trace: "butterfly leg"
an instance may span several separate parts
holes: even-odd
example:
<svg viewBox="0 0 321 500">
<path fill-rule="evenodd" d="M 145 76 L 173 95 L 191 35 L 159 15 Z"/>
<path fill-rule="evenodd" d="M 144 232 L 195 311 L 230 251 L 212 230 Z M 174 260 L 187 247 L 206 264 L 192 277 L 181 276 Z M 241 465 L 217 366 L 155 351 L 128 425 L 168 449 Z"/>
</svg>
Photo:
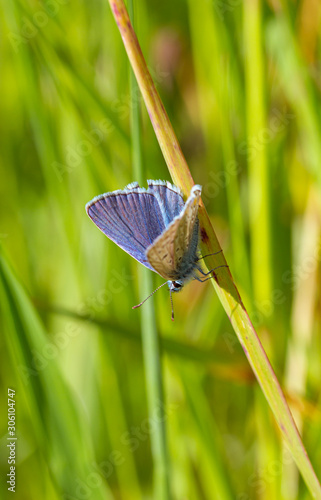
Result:
<svg viewBox="0 0 321 500">
<path fill-rule="evenodd" d="M 205 277 L 211 274 L 214 274 L 208 278 L 202 279 L 197 276 L 194 277 L 197 281 L 204 282 L 208 280 L 216 277 L 216 275 L 215 270 L 222 267 L 230 267 L 227 265 L 220 265 L 206 273 L 198 266 L 196 266 L 199 272 Z"/>
<path fill-rule="evenodd" d="M 200 282 L 203 283 L 209 280 L 214 278 L 214 276 L 210 276 L 210 277 L 203 279 L 198 278 L 200 277 L 198 277 L 193 278 Z"/>
<path fill-rule="evenodd" d="M 207 276 L 217 269 L 223 267 L 230 267 L 227 265 L 221 265 L 214 268 L 206 273 L 204 272 L 200 266 L 196 265 L 197 270 L 204 276 Z"/>
<path fill-rule="evenodd" d="M 198 258 L 197 262 L 207 257 L 211 256 L 216 255 L 222 252 L 222 248 L 220 251 L 214 253 L 208 254 L 199 258 Z"/>
<path fill-rule="evenodd" d="M 213 270 L 210 271 L 206 273 L 198 266 L 197 267 L 198 271 L 204 276 L 206 276 L 212 273 Z"/>
</svg>

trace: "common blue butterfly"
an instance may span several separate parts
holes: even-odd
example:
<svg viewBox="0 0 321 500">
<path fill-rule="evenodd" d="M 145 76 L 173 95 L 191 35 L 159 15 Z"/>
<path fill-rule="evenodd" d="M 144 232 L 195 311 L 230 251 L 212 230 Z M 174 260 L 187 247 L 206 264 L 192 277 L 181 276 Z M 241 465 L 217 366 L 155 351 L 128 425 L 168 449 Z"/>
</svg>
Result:
<svg viewBox="0 0 321 500">
<path fill-rule="evenodd" d="M 193 278 L 198 279 L 196 271 L 200 271 L 202 275 L 206 275 L 197 263 L 199 259 L 198 251 L 199 233 L 198 208 L 202 189 L 200 185 L 194 185 L 188 199 L 184 202 L 182 193 L 179 188 L 167 182 L 148 180 L 148 189 L 142 188 L 135 182 L 130 184 L 123 189 L 101 195 L 96 197 L 86 205 L 87 214 L 102 232 L 124 250 L 147 268 L 157 273 L 167 280 L 170 292 L 178 292 L 188 280 Z"/>
</svg>

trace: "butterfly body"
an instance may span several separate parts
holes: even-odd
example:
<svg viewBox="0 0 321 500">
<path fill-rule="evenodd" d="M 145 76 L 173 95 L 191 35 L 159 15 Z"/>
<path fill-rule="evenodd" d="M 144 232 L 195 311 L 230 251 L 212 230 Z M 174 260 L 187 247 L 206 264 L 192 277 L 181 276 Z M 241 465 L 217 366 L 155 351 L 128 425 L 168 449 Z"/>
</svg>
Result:
<svg viewBox="0 0 321 500">
<path fill-rule="evenodd" d="M 148 181 L 148 189 L 141 188 L 137 183 L 128 184 L 125 189 L 103 194 L 95 198 L 85 206 L 89 216 L 102 232 L 124 250 L 146 267 L 160 275 L 168 281 L 170 291 L 177 292 L 183 287 L 184 283 L 194 277 L 197 269 L 199 233 L 198 208 L 201 191 L 201 186 L 197 185 L 193 186 L 190 195 L 185 204 L 181 191 L 175 186 L 163 181 Z"/>
</svg>

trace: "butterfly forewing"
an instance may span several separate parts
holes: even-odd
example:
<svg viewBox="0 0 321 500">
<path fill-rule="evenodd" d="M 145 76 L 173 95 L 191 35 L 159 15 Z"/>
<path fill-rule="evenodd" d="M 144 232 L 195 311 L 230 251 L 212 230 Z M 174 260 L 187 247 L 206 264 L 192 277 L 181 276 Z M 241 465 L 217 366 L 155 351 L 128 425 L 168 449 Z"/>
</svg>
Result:
<svg viewBox="0 0 321 500">
<path fill-rule="evenodd" d="M 130 185 L 128 189 L 105 194 L 97 197 L 87 204 L 86 209 L 89 216 L 102 232 L 124 250 L 141 263 L 150 269 L 154 270 L 146 258 L 146 250 L 150 245 L 165 229 L 165 224 L 159 204 L 155 195 L 139 188 L 135 185 Z"/>
<path fill-rule="evenodd" d="M 166 226 L 170 224 L 176 216 L 180 214 L 184 206 L 184 202 L 181 191 L 177 187 L 172 185 L 169 182 L 165 183 L 162 181 L 154 181 L 148 180 L 148 191 L 153 193 L 157 197 L 162 213 Z"/>
</svg>

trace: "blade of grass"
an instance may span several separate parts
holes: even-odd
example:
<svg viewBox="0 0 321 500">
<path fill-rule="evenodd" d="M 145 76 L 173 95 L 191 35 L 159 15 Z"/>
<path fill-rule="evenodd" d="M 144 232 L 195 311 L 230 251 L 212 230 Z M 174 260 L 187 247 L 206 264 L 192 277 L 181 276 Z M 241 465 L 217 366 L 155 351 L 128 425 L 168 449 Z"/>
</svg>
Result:
<svg viewBox="0 0 321 500">
<path fill-rule="evenodd" d="M 271 278 L 271 253 L 269 193 L 269 182 L 266 144 L 266 140 L 263 134 L 267 130 L 265 105 L 262 45 L 262 37 L 261 0 L 255 0 L 244 3 L 244 23 L 246 99 L 247 123 L 247 146 L 249 153 L 247 157 L 249 173 L 249 207 L 252 254 L 251 260 L 253 287 L 255 301 L 262 302 L 270 299 L 272 287 Z"/>
<path fill-rule="evenodd" d="M 309 348 L 312 344 L 313 327 L 315 306 L 317 302 L 317 279 L 318 269 L 316 265 L 314 269 L 308 276 L 301 277 L 300 281 L 294 292 L 292 319 L 292 335 L 290 339 L 287 354 L 285 373 L 285 387 L 290 394 L 302 395 L 307 393 L 307 385 L 309 365 Z M 320 239 L 320 225 L 316 193 L 313 188 L 310 193 L 303 222 L 302 237 L 295 261 L 298 266 L 309 260 L 314 253 Z M 284 466 L 282 480 L 283 478 L 283 488 L 285 491 L 287 483 L 291 485 L 287 490 L 287 500 L 294 500 L 298 495 L 299 483 L 298 481 L 299 477 L 293 463 Z M 293 406 L 292 411 L 297 425 L 300 431 L 303 430 L 304 419 L 301 411 Z"/>
<path fill-rule="evenodd" d="M 152 296 L 141 309 L 141 327 L 146 386 L 147 392 L 149 418 L 155 422 L 155 429 L 151 436 L 151 445 L 154 464 L 154 497 L 159 500 L 167 500 L 171 499 L 169 476 L 169 459 L 166 440 L 166 424 L 162 371 L 160 355 L 160 348 L 155 315 L 154 300 Z M 135 178 L 142 187 L 144 180 L 144 171 L 142 157 L 141 142 L 140 109 L 137 100 L 137 83 L 132 70 L 130 68 L 131 112 L 132 158 L 134 174 Z M 145 299 L 151 292 L 153 284 L 152 274 L 146 269 L 140 266 L 139 270 L 140 282 L 139 288 L 141 301 Z M 132 20 L 134 16 L 134 0 L 129 0 L 129 7 Z M 155 415 L 160 415 L 156 420 Z"/>
<path fill-rule="evenodd" d="M 312 69 L 304 62 L 297 39 L 296 27 L 292 26 L 288 9 L 287 2 L 283 2 L 284 13 L 276 18 L 268 25 L 267 34 L 267 48 L 276 64 L 280 81 L 280 85 L 287 95 L 292 107 L 295 111 L 297 119 L 297 124 L 301 137 L 301 146 L 304 152 L 304 159 L 306 164 L 317 181 L 320 188 L 321 185 L 321 171 L 320 167 L 321 155 L 321 131 L 320 116 L 318 112 L 317 97 L 319 90 L 315 88 L 312 76 Z"/>
<path fill-rule="evenodd" d="M 291 452 L 311 493 L 314 498 L 321 499 L 321 487 L 306 452 L 281 388 L 261 343 L 250 320 L 228 267 L 222 267 L 213 281 L 213 285 L 227 314 L 278 423 L 281 433 Z M 156 135 L 174 183 L 178 185 L 187 196 L 194 182 L 174 132 L 149 72 L 127 12 L 123 0 L 109 0 L 110 5 L 145 102 Z M 200 232 L 201 236 L 200 243 L 202 252 L 208 254 L 220 251 L 220 246 L 202 201 L 199 208 Z M 210 270 L 222 265 L 227 265 L 222 253 L 206 259 Z"/>
<path fill-rule="evenodd" d="M 216 345 L 215 349 L 202 348 L 197 345 L 190 344 L 173 339 L 168 336 L 160 336 L 159 341 L 162 349 L 168 353 L 184 359 L 201 363 L 208 363 L 213 365 L 213 371 L 215 371 L 214 365 L 218 367 L 218 372 L 222 369 L 230 372 L 232 376 L 233 366 L 240 367 L 249 378 L 251 372 L 247 372 L 240 359 L 232 364 L 229 360 L 231 358 L 223 350 L 219 350 Z M 124 324 L 110 318 L 106 320 L 96 318 L 91 315 L 81 315 L 76 312 L 62 308 L 50 308 L 42 305 L 38 307 L 50 313 L 74 318 L 80 321 L 87 321 L 100 326 L 105 329 L 105 334 L 116 335 L 121 338 L 137 343 L 141 343 L 141 337 L 139 332 L 134 325 L 129 328 Z"/>
</svg>

